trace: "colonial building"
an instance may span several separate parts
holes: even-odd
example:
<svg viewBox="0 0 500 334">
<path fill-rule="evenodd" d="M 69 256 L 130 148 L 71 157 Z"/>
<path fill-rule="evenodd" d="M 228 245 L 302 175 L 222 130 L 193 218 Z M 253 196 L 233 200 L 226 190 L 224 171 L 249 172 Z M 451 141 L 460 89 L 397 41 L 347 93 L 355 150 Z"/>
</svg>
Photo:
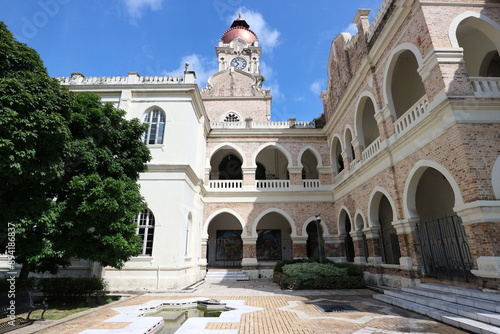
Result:
<svg viewBox="0 0 500 334">
<path fill-rule="evenodd" d="M 89 264 L 76 262 L 72 273 L 99 274 L 109 282 L 110 289 L 163 289 L 184 287 L 204 278 L 211 268 L 236 268 L 252 278 L 270 277 L 276 260 L 311 257 L 328 258 L 336 262 L 352 262 L 363 268 L 367 282 L 398 287 L 436 279 L 446 283 L 498 289 L 500 282 L 500 3 L 489 0 L 453 0 L 442 2 L 423 0 L 384 0 L 372 23 L 368 21 L 369 10 L 360 9 L 353 18 L 359 32 L 353 36 L 345 32 L 333 39 L 328 64 L 328 84 L 323 94 L 324 114 L 314 121 L 271 121 L 271 92 L 263 88 L 260 70 L 261 49 L 258 38 L 241 16 L 223 34 L 216 49 L 219 71 L 211 76 L 206 87 L 199 89 L 195 82 L 195 74 L 187 69 L 183 77 L 144 77 L 132 72 L 125 77 L 88 78 L 78 72 L 59 80 L 72 91 L 93 91 L 127 112 L 127 118 L 139 118 L 150 125 L 144 139 L 152 151 L 153 159 L 140 179 L 141 190 L 150 208 L 138 216 L 138 232 L 144 239 L 143 254 L 130 260 L 123 269 L 98 268 Z"/>
</svg>

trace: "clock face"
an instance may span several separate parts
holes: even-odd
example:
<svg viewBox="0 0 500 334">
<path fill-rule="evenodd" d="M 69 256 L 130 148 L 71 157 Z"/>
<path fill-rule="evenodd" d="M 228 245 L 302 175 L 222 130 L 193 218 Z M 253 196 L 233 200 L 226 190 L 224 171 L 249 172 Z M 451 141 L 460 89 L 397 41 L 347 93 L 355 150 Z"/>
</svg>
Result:
<svg viewBox="0 0 500 334">
<path fill-rule="evenodd" d="M 237 69 L 241 70 L 245 68 L 247 66 L 247 62 L 244 58 L 240 57 L 235 57 L 237 58 L 233 58 L 231 62 L 231 66 L 233 66 Z"/>
</svg>

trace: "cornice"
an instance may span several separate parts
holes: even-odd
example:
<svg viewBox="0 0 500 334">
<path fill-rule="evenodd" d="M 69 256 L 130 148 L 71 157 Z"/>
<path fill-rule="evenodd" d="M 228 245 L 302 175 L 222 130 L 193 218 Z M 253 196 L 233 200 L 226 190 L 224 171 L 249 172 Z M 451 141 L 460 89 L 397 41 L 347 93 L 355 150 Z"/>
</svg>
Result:
<svg viewBox="0 0 500 334">
<path fill-rule="evenodd" d="M 198 186 L 202 185 L 203 181 L 198 177 L 190 165 L 163 164 L 147 164 L 147 171 L 141 174 L 147 175 L 151 173 L 182 173 L 186 175 L 193 185 Z M 148 178 L 141 178 L 140 181 L 148 180 Z"/>
<path fill-rule="evenodd" d="M 500 7 L 500 3 L 483 3 L 463 2 L 457 3 L 459 2 L 448 2 L 434 1 L 430 1 L 420 0 L 421 7 L 422 6 L 452 6 L 456 7 L 456 6 L 477 7 Z"/>
</svg>

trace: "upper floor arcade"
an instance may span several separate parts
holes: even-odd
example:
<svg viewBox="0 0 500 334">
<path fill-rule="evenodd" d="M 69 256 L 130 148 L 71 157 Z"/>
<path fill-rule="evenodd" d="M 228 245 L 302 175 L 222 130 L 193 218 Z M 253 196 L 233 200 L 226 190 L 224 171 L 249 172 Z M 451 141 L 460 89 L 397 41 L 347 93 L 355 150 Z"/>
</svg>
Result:
<svg viewBox="0 0 500 334">
<path fill-rule="evenodd" d="M 498 107 L 500 100 L 500 39 L 499 4 L 486 4 L 482 7 L 455 3 L 445 4 L 441 10 L 436 10 L 436 5 L 423 2 L 401 0 L 397 1 L 384 1 L 376 17 L 385 17 L 383 25 L 375 19 L 369 26 L 367 9 L 358 11 L 354 21 L 358 26 L 358 35 L 341 34 L 333 40 L 328 67 L 329 83 L 326 91 L 322 93 L 327 121 L 325 131 L 328 137 L 336 186 L 365 166 L 371 166 L 373 161 L 391 152 L 400 159 L 420 149 L 444 133 L 451 126 L 458 124 L 485 123 L 499 123 Z M 444 17 L 436 13 L 448 13 Z M 375 33 L 374 24 L 379 24 Z"/>
</svg>

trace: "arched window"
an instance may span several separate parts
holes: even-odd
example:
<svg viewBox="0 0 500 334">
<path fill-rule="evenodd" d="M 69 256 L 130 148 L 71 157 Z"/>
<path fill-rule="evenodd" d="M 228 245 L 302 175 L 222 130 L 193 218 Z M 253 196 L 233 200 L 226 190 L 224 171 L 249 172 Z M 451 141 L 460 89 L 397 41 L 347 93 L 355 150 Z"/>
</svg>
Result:
<svg viewBox="0 0 500 334">
<path fill-rule="evenodd" d="M 155 218 L 151 210 L 147 209 L 138 214 L 136 221 L 138 225 L 137 233 L 141 238 L 143 242 L 142 255 L 152 255 Z"/>
<path fill-rule="evenodd" d="M 145 133 L 143 138 L 144 143 L 152 145 L 153 144 L 163 144 L 164 133 L 166 118 L 164 112 L 158 109 L 153 109 L 145 116 L 144 123 L 148 124 L 148 128 Z"/>
<path fill-rule="evenodd" d="M 224 122 L 240 122 L 240 120 L 238 116 L 239 115 L 237 115 L 233 112 L 230 113 L 225 117 Z"/>
</svg>

